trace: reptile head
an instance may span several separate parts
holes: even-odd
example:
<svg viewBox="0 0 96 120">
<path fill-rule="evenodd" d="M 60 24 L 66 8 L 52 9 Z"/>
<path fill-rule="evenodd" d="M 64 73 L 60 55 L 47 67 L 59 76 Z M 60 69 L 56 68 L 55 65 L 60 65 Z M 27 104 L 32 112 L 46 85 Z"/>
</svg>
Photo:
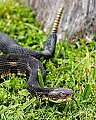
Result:
<svg viewBox="0 0 96 120">
<path fill-rule="evenodd" d="M 74 94 L 74 93 L 72 89 L 64 88 L 53 88 L 52 90 L 51 88 L 48 94 L 48 98 L 51 98 L 52 101 L 57 101 L 58 102 L 65 101 L 69 99 L 73 98 Z"/>
<path fill-rule="evenodd" d="M 28 83 L 28 88 L 27 88 L 30 93 L 32 93 L 32 95 L 37 96 L 39 96 L 39 98 L 43 98 L 47 99 L 45 98 L 49 99 L 54 102 L 60 102 L 65 101 L 69 99 L 73 98 L 74 94 L 74 93 L 72 89 L 64 88 L 42 88 L 38 86 L 39 87 L 29 84 Z"/>
</svg>

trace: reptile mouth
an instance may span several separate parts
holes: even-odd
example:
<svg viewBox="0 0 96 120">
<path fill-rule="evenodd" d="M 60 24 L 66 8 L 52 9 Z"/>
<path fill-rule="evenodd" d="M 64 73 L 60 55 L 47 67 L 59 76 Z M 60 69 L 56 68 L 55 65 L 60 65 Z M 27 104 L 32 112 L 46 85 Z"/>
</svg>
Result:
<svg viewBox="0 0 96 120">
<path fill-rule="evenodd" d="M 65 101 L 69 101 L 72 100 L 73 96 L 74 95 L 70 95 L 65 98 L 63 100 L 62 98 L 58 99 L 51 98 L 53 99 L 49 98 L 49 100 L 55 103 L 60 103 Z"/>
</svg>

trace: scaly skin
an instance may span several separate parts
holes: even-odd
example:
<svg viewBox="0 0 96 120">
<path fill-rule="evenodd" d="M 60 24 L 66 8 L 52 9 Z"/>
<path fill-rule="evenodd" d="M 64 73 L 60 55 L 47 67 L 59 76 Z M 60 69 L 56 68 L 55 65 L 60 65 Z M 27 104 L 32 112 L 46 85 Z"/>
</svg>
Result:
<svg viewBox="0 0 96 120">
<path fill-rule="evenodd" d="M 27 48 L 25 48 L 21 46 L 12 38 L 6 34 L 0 32 L 0 50 L 4 52 L 2 53 L 5 53 L 5 55 L 1 55 L 0 58 L 0 74 L 6 74 L 10 72 L 13 73 L 13 72 L 16 73 L 19 71 L 22 73 L 24 73 L 29 76 L 27 87 L 28 91 L 33 95 L 35 96 L 38 95 L 40 97 L 46 97 L 54 99 L 54 100 L 63 99 L 63 100 L 69 98 L 73 97 L 74 93 L 71 89 L 65 88 L 41 88 L 38 81 L 38 69 L 40 69 L 43 77 L 44 79 L 46 75 L 45 72 L 45 71 L 41 62 L 38 60 L 36 59 L 40 59 L 42 56 L 46 59 L 47 59 L 51 58 L 54 55 L 57 38 L 57 35 L 58 27 L 61 17 L 64 7 L 65 6 L 61 6 L 61 8 L 59 10 L 53 26 L 53 29 L 49 36 L 48 35 L 47 41 L 45 45 L 44 51 L 41 51 L 31 50 Z"/>
</svg>

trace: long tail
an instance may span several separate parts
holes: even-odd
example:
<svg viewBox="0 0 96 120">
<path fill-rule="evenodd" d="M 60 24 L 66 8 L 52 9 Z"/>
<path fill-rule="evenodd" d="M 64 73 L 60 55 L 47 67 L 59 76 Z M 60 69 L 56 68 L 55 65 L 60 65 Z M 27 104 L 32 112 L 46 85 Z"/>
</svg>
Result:
<svg viewBox="0 0 96 120">
<path fill-rule="evenodd" d="M 59 24 L 62 14 L 62 13 L 64 9 L 64 5 L 62 5 L 58 11 L 58 13 L 54 22 L 52 31 L 53 33 L 57 33 Z"/>
</svg>

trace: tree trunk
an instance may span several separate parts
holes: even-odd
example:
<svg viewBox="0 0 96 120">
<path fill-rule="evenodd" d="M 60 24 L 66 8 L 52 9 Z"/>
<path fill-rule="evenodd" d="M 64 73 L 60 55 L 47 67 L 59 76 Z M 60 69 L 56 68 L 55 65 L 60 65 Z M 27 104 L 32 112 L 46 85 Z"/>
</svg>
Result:
<svg viewBox="0 0 96 120">
<path fill-rule="evenodd" d="M 68 39 L 71 40 L 76 38 L 76 36 L 78 36 L 82 38 L 86 38 L 87 37 L 91 39 L 93 39 L 96 32 L 96 0 L 28 0 L 27 2 L 31 8 L 31 9 L 35 11 L 36 19 L 37 23 L 39 21 L 44 21 L 44 25 L 43 28 L 44 32 L 48 33 L 52 27 L 52 25 L 53 23 L 58 10 L 61 5 L 64 4 L 64 11 L 63 13 L 61 22 L 59 26 L 58 35 L 58 39 L 59 41 L 63 39 L 66 35 L 66 34 L 68 35 Z"/>
</svg>

